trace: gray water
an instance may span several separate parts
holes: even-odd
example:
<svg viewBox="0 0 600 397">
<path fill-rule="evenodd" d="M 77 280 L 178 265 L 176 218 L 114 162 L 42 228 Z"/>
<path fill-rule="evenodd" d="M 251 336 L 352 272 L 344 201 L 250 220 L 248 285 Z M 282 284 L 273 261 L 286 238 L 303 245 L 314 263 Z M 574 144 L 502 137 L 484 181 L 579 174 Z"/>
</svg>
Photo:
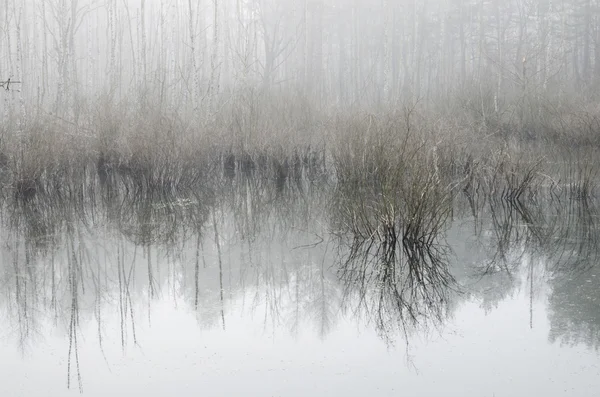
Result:
<svg viewBox="0 0 600 397">
<path fill-rule="evenodd" d="M 24 202 L 4 197 L 2 207 L 0 290 L 0 396 L 124 395 L 293 396 L 597 396 L 600 390 L 600 282 L 598 258 L 598 212 L 594 202 L 559 198 L 526 203 L 512 203 L 486 198 L 477 203 L 458 197 L 452 215 L 437 240 L 433 254 L 449 269 L 443 284 L 415 283 L 407 273 L 391 281 L 383 276 L 391 264 L 381 264 L 369 246 L 353 251 L 354 238 L 345 232 L 331 204 L 331 191 L 308 184 L 273 188 L 250 181 L 224 182 L 221 190 L 177 196 L 136 195 L 121 189 L 90 191 L 77 198 L 35 196 Z M 401 269 L 406 252 L 394 258 Z M 398 280 L 409 280 L 398 290 Z"/>
</svg>

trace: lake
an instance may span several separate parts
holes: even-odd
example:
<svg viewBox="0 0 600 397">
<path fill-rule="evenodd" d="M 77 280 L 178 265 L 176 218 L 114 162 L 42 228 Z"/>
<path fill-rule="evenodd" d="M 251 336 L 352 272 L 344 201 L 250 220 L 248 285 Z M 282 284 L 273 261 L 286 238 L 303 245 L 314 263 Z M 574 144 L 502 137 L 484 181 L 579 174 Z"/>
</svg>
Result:
<svg viewBox="0 0 600 397">
<path fill-rule="evenodd" d="M 354 227 L 357 217 L 370 217 L 340 203 L 335 179 L 306 177 L 275 181 L 256 175 L 224 175 L 204 187 L 184 192 L 160 191 L 132 186 L 127 180 L 90 177 L 56 191 L 17 197 L 7 193 L 2 196 L 1 219 L 0 372 L 0 394 L 14 396 L 112 395 L 317 396 L 597 396 L 600 389 L 600 242 L 598 202 L 591 198 L 578 198 L 560 190 L 517 200 L 489 195 L 456 194 L 445 217 L 426 217 L 417 236 L 412 223 L 400 210 L 392 221 L 362 234 Z"/>
</svg>

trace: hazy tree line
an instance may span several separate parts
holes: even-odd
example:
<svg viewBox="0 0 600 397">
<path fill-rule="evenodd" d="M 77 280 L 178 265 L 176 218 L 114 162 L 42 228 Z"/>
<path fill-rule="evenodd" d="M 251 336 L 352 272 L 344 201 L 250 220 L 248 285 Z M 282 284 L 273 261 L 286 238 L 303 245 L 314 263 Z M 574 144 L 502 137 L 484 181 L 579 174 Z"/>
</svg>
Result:
<svg viewBox="0 0 600 397">
<path fill-rule="evenodd" d="M 213 0 L 42 0 L 3 0 L 0 9 L 0 81 L 23 81 L 2 95 L 5 112 L 18 112 L 29 116 L 34 112 L 49 112 L 78 117 L 86 103 L 100 97 L 115 101 L 123 99 L 188 110 L 210 109 L 218 98 L 230 98 L 241 88 L 303 96 L 320 107 L 368 106 L 415 99 L 444 103 L 457 96 L 475 101 L 481 112 L 502 111 L 505 104 L 553 96 L 563 98 L 579 91 L 592 95 L 600 82 L 600 0 Z"/>
</svg>

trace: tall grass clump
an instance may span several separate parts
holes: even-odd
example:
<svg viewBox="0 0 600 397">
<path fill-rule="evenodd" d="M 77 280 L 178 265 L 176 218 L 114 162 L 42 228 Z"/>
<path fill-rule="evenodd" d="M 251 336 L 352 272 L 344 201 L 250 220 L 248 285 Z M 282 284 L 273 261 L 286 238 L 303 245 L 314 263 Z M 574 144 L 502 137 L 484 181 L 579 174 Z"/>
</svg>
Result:
<svg viewBox="0 0 600 397">
<path fill-rule="evenodd" d="M 60 190 L 64 192 L 75 180 L 84 178 L 88 161 L 87 155 L 90 145 L 86 135 L 77 131 L 73 126 L 64 126 L 60 123 L 34 119 L 27 123 L 20 125 L 16 131 L 4 132 L 2 138 L 3 164 L 3 172 L 6 176 L 5 184 L 11 189 L 15 197 L 28 199 L 41 190 L 48 192 Z"/>
<path fill-rule="evenodd" d="M 383 239 L 388 228 L 400 226 L 406 238 L 428 242 L 432 241 L 429 230 L 439 230 L 450 214 L 452 198 L 456 190 L 451 182 L 441 177 L 439 159 L 433 139 L 422 130 L 415 130 L 407 114 L 402 117 L 378 117 L 370 114 L 336 124 L 336 128 L 344 129 L 346 137 L 335 144 L 332 153 L 333 167 L 335 171 L 337 190 L 335 201 L 338 209 L 347 215 L 342 226 L 357 235 L 366 238 L 376 237 Z"/>
<path fill-rule="evenodd" d="M 333 201 L 332 226 L 349 246 L 340 266 L 341 277 L 351 285 L 360 285 L 359 303 L 376 305 L 368 310 L 375 314 L 374 320 L 382 330 L 386 328 L 386 322 L 400 318 L 403 328 L 406 323 L 418 323 L 432 316 L 439 318 L 443 315 L 443 306 L 439 303 L 446 301 L 448 292 L 454 281 L 448 270 L 447 251 L 443 235 L 452 213 L 452 202 L 457 190 L 455 185 L 441 176 L 439 159 L 434 142 L 428 131 L 415 128 L 412 119 L 414 110 L 407 110 L 395 117 L 364 115 L 335 125 L 345 130 L 346 138 L 336 143 L 331 155 L 337 183 Z"/>
</svg>

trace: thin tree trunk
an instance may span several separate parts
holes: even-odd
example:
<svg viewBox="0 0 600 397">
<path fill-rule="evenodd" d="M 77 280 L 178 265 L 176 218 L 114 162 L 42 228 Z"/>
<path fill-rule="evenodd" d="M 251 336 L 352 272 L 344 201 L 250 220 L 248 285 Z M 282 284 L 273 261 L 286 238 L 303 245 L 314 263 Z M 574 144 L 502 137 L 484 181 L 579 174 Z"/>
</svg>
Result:
<svg viewBox="0 0 600 397">
<path fill-rule="evenodd" d="M 212 112 L 214 104 L 214 98 L 218 92 L 218 83 L 219 77 L 218 70 L 219 42 L 219 26 L 218 11 L 219 9 L 218 4 L 219 4 L 218 0 L 213 0 L 214 9 L 213 20 L 213 36 L 211 56 L 211 62 L 210 60 L 211 67 L 209 84 L 207 93 L 209 97 L 209 111 Z"/>
</svg>

